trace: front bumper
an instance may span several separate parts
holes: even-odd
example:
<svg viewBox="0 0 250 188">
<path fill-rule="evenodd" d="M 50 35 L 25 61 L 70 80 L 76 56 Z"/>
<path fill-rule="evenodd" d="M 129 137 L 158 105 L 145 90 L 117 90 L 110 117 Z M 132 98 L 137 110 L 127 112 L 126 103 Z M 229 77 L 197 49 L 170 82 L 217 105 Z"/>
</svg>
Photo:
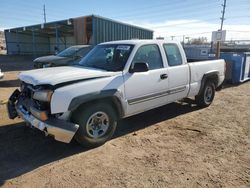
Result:
<svg viewBox="0 0 250 188">
<path fill-rule="evenodd" d="M 79 125 L 60 119 L 52 117 L 50 117 L 45 121 L 40 120 L 34 116 L 31 112 L 27 110 L 28 108 L 24 106 L 22 99 L 19 98 L 20 93 L 17 89 L 10 97 L 7 105 L 9 117 L 11 119 L 13 119 L 18 116 L 25 120 L 27 122 L 32 126 L 46 133 L 46 135 L 51 135 L 56 139 L 54 140 L 60 141 L 66 143 L 70 143 L 75 134 L 79 127 Z"/>
</svg>

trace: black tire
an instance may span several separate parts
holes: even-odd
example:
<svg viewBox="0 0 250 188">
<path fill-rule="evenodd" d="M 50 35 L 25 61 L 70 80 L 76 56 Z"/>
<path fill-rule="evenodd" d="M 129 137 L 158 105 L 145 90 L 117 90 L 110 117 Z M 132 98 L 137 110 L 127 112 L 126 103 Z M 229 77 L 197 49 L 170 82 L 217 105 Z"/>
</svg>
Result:
<svg viewBox="0 0 250 188">
<path fill-rule="evenodd" d="M 200 94 L 195 97 L 196 102 L 199 107 L 208 107 L 213 101 L 215 94 L 215 86 L 214 82 L 210 81 L 207 81 L 203 89 Z M 209 91 L 209 96 L 208 94 Z"/>
<path fill-rule="evenodd" d="M 74 113 L 72 118 L 73 122 L 79 125 L 79 128 L 77 132 L 74 137 L 77 142 L 81 145 L 88 148 L 98 147 L 98 146 L 102 145 L 112 137 L 116 129 L 117 121 L 116 115 L 115 111 L 112 106 L 107 103 L 96 103 L 92 104 L 90 103 L 85 106 L 86 107 L 80 108 L 75 112 Z M 106 124 L 108 124 L 107 128 L 104 134 L 104 132 L 98 131 L 98 128 L 93 128 L 89 129 L 87 128 L 95 126 L 99 126 L 100 122 L 94 123 L 92 122 L 94 122 L 93 117 L 91 121 L 91 117 L 95 114 L 97 116 L 101 114 L 108 117 L 108 121 L 106 121 Z M 96 138 L 95 139 L 93 135 L 97 131 L 99 136 L 99 132 L 100 133 L 100 137 Z M 87 122 L 91 122 L 95 125 L 89 125 L 91 124 Z M 101 121 L 99 118 L 97 121 Z"/>
</svg>

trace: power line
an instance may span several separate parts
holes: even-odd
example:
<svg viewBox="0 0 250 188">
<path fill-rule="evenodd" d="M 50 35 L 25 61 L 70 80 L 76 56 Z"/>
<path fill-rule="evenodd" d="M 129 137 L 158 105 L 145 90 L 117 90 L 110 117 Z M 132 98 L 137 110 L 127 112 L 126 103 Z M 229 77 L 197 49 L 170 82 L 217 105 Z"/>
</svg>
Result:
<svg viewBox="0 0 250 188">
<path fill-rule="evenodd" d="M 185 36 L 191 36 L 195 35 L 208 34 L 214 32 L 212 31 L 207 31 L 209 32 L 205 32 L 193 33 L 185 34 Z M 181 37 L 184 35 L 177 35 L 174 37 Z"/>
<path fill-rule="evenodd" d="M 184 8 L 178 5 L 185 5 L 185 7 L 197 5 L 197 3 L 191 4 L 190 3 L 190 2 L 185 1 L 181 0 L 176 3 L 177 2 L 167 2 L 159 4 L 155 4 L 151 6 L 141 6 L 139 10 L 138 9 L 138 8 L 135 9 L 131 8 L 127 10 L 118 10 L 116 14 L 115 12 L 115 17 L 117 18 L 117 16 L 133 16 L 133 13 L 136 13 L 136 15 L 141 15 L 142 12 L 148 13 L 149 11 L 153 11 L 151 10 L 158 7 L 163 8 L 164 8 L 165 11 L 168 11 L 173 9 L 175 6 L 174 10 L 175 9 Z M 78 10 L 70 8 L 71 9 L 67 9 L 67 11 L 69 10 L 75 13 L 77 11 L 81 11 L 79 10 Z M 60 12 L 65 13 L 65 11 L 61 10 L 57 10 L 57 12 Z M 127 14 L 121 14 L 121 12 L 130 12 Z M 52 9 L 48 8 L 47 10 L 55 11 L 56 10 Z M 170 8 L 171 4 L 173 7 L 171 7 Z M 153 10 L 156 11 L 160 11 L 158 10 Z M 114 12 L 116 11 L 112 11 Z M 109 11 L 110 13 L 110 10 Z"/>
<path fill-rule="evenodd" d="M 236 30 L 226 30 L 229 32 L 243 33 L 250 33 L 250 31 Z"/>
<path fill-rule="evenodd" d="M 183 34 L 186 36 L 203 35 L 201 34 L 210 34 L 214 31 L 209 31 L 207 32 L 199 32 L 195 33 Z M 250 31 L 244 31 L 232 30 L 228 30 L 226 31 L 230 33 L 231 32 L 247 33 L 250 33 Z M 183 35 L 175 35 L 174 37 L 183 37 Z"/>
<path fill-rule="evenodd" d="M 146 10 L 139 10 L 139 11 L 137 10 L 135 14 L 131 14 L 131 10 L 130 13 L 125 15 L 129 15 L 126 17 L 124 17 L 120 16 L 125 14 L 122 14 L 117 14 L 113 17 L 117 19 L 118 18 L 116 17 L 125 19 L 128 18 L 137 18 L 141 17 L 145 18 L 160 15 L 158 16 L 165 15 L 166 15 L 169 17 L 167 18 L 175 16 L 177 14 L 181 17 L 185 17 L 188 15 L 190 16 L 197 15 L 197 13 L 210 13 L 215 7 L 217 10 L 217 7 L 213 5 L 211 6 L 207 6 L 207 4 L 201 4 L 203 5 L 198 5 L 194 8 L 199 9 L 194 12 L 180 11 L 182 10 L 186 10 L 191 7 L 193 8 L 195 7 L 190 6 L 182 7 L 169 10 L 167 9 L 163 9 L 166 11 L 161 11 L 157 10 L 157 12 L 153 11 L 148 11 L 144 14 L 141 13 Z M 60 10 L 56 10 L 56 11 L 47 7 L 46 6 L 46 10 L 51 10 L 50 15 L 53 15 L 48 17 L 51 19 L 63 19 L 61 18 L 56 18 L 63 16 L 58 12 L 65 13 L 65 11 Z M 245 5 L 243 4 L 233 8 L 239 8 L 239 6 L 244 6 L 244 8 L 242 8 L 239 10 L 247 9 L 248 11 L 249 7 L 245 7 Z M 74 13 L 77 12 L 72 9 L 67 9 L 67 11 L 74 11 Z M 151 9 L 154 8 L 156 7 L 151 7 Z M 151 12 L 153 14 L 148 14 Z M 201 9 L 204 8 L 206 9 Z M 69 16 L 72 17 L 74 16 Z M 234 11 L 233 9 L 232 11 Z M 54 18 L 53 16 L 54 14 Z M 166 13 L 167 11 L 167 14 Z"/>
<path fill-rule="evenodd" d="M 40 15 L 40 19 L 39 19 L 38 18 L 39 17 L 29 18 L 31 17 L 27 18 L 26 17 L 24 18 L 11 15 L 1 15 L 1 18 L 4 18 L 14 20 L 24 21 L 32 23 L 42 22 L 41 21 L 41 17 Z M 36 19 L 33 18 L 37 18 L 37 19 L 36 21 Z M 40 21 L 38 21 L 39 20 L 40 20 Z"/>
<path fill-rule="evenodd" d="M 218 18 L 213 18 L 209 19 L 201 20 L 190 21 L 174 24 L 169 24 L 158 26 L 150 26 L 153 28 L 162 28 L 175 26 L 192 24 L 195 23 L 200 23 L 208 21 L 211 21 L 218 20 Z M 233 19 L 242 18 L 246 18 L 250 17 L 250 15 L 245 15 L 247 16 L 241 16 L 231 17 L 226 18 L 228 19 Z"/>
<path fill-rule="evenodd" d="M 178 7 L 173 9 L 172 7 L 166 9 L 166 8 L 162 11 L 157 10 L 157 12 L 154 11 L 153 14 L 149 14 L 149 12 L 152 12 L 152 9 L 157 7 L 158 6 L 149 7 L 147 7 L 151 9 L 144 14 L 142 14 L 143 11 L 147 11 L 142 7 L 143 8 L 138 11 L 138 9 L 137 9 L 135 14 L 132 14 L 134 13 L 130 10 L 129 11 L 130 13 L 125 15 L 128 15 L 130 17 L 123 17 L 123 19 L 126 18 L 132 18 L 144 17 L 142 18 L 158 15 L 166 15 L 166 11 L 169 16 L 174 15 L 176 14 L 170 14 L 172 13 L 170 12 L 174 12 L 176 13 L 176 11 L 179 16 L 182 16 L 187 15 L 187 11 L 183 11 L 177 12 L 178 9 L 179 10 L 187 10 L 188 8 L 192 8 L 195 6 L 200 6 L 195 8 L 199 10 L 197 11 L 195 11 L 195 15 L 197 12 L 201 12 L 203 13 L 209 10 L 211 11 L 213 7 L 217 8 L 215 6 L 211 7 L 206 6 L 209 4 L 202 4 L 206 9 L 204 10 L 200 9 L 203 8 L 200 4 L 196 5 L 194 4 L 193 6 L 191 3 L 191 5 L 183 7 Z M 112 18 L 116 18 L 118 17 L 122 18 L 122 16 L 120 16 L 124 14 L 117 14 Z M 58 11 L 59 12 L 65 13 L 65 12 L 61 10 L 57 10 L 57 13 L 59 17 Z M 73 9 L 67 9 L 68 13 L 70 11 L 68 10 L 72 11 L 77 12 Z M 54 12 L 56 11 L 52 10 L 55 11 L 51 13 L 51 15 L 56 15 Z M 191 11 L 191 15 L 194 15 L 193 11 L 192 13 Z M 51 17 L 51 19 L 55 19 L 53 18 Z M 170 4 L 172 3 L 167 3 Z M 53 9 L 48 9 L 51 10 Z M 127 11 L 122 11 L 125 12 Z M 190 11 L 189 14 L 190 16 Z M 59 19 L 61 19 L 60 17 Z"/>
<path fill-rule="evenodd" d="M 131 16 L 129 17 L 139 15 L 142 15 L 141 12 L 146 11 L 147 16 L 149 12 L 152 12 L 152 9 L 159 7 L 164 8 L 164 13 L 166 10 L 168 13 L 168 14 L 172 12 L 174 7 L 176 6 L 178 7 L 174 8 L 175 12 L 178 10 L 181 10 L 195 6 L 196 8 L 197 4 L 198 3 L 192 4 L 190 4 L 190 2 L 183 1 L 179 1 L 178 3 L 169 2 L 155 5 L 153 6 L 145 6 L 140 9 L 138 13 L 138 9 L 134 9 L 135 11 L 133 15 L 133 11 L 129 10 L 130 13 L 125 15 Z M 30 5 L 32 4 L 23 3 L 23 1 L 18 1 L 17 3 L 20 5 L 24 5 L 25 7 L 29 7 L 31 8 L 27 11 L 23 11 L 22 13 L 33 11 L 38 9 L 37 7 Z M 53 11 L 49 14 L 52 15 L 56 15 L 54 16 L 59 17 L 63 16 L 58 12 L 64 13 L 65 15 L 65 11 L 52 9 L 50 7 L 46 7 L 46 10 L 50 10 Z M 68 12 L 75 12 L 80 10 L 69 8 L 65 10 Z M 177 6 L 179 4 L 184 5 L 185 5 L 185 7 Z M 119 16 L 121 16 L 125 14 L 120 14 L 121 10 L 118 15 Z M 54 17 L 49 17 L 52 19 L 54 19 Z M 160 11 L 158 10 L 154 10 L 158 12 Z M 162 6 L 167 6 L 165 8 Z M 115 16 L 117 19 L 117 14 Z M 122 11 L 125 12 L 129 12 L 127 11 Z M 171 6 L 172 4 L 173 6 L 172 8 Z M 19 6 L 22 8 L 25 8 L 23 7 Z M 208 3 L 211 4 L 211 3 L 212 2 Z M 208 5 L 207 2 L 206 4 Z M 9 5 L 11 4 L 6 4 Z M 148 8 L 149 10 L 146 9 Z M 131 14 L 132 11 L 132 15 Z M 59 19 L 61 19 L 60 17 Z M 199 4 L 198 5 L 199 7 Z M 56 12 L 58 13 L 55 13 Z"/>
<path fill-rule="evenodd" d="M 210 19 L 202 20 L 198 20 L 185 22 L 174 24 L 170 24 L 158 26 L 152 26 L 152 28 L 164 28 L 168 27 L 177 26 L 182 25 L 180 26 L 185 25 L 196 23 L 199 23 L 207 21 L 211 21 L 219 19 L 217 18 L 212 18 Z"/>
<path fill-rule="evenodd" d="M 180 1 L 177 3 L 171 3 L 171 2 L 159 4 L 152 6 L 147 6 L 146 8 L 149 8 L 149 11 L 147 11 L 147 13 L 154 8 L 159 7 L 167 6 L 170 8 L 165 9 L 164 14 L 169 14 L 174 11 L 181 10 L 190 8 L 197 7 L 197 8 L 199 12 L 200 11 L 205 11 L 201 9 L 200 8 L 201 4 L 196 4 L 198 3 L 192 4 L 189 3 L 191 2 L 184 1 Z M 139 13 L 146 10 L 143 6 L 142 9 L 139 10 L 140 12 L 138 13 L 138 9 L 136 11 L 137 15 L 141 15 L 143 14 Z M 181 7 L 179 6 L 173 9 L 171 6 L 172 5 L 177 6 L 177 4 L 186 5 L 185 7 Z M 26 4 L 22 3 L 19 0 L 19 4 L 24 4 L 26 8 L 27 7 L 31 7 L 30 4 Z M 53 8 L 53 13 L 52 11 L 51 15 L 56 15 L 55 11 L 56 12 L 59 12 L 58 10 L 56 11 Z M 73 10 L 75 9 L 70 8 L 66 10 L 68 11 L 72 11 L 77 12 Z M 215 3 L 212 1 L 211 0 L 209 4 L 207 3 L 205 4 L 206 6 L 212 3 Z M 180 13 L 179 12 L 178 15 L 182 16 L 187 14 Z M 32 9 L 34 9 L 37 7 L 32 6 Z M 205 7 L 206 9 L 204 10 L 211 10 L 206 7 Z M 61 16 L 61 15 L 57 13 L 58 17 Z M 54 17 L 50 17 L 48 18 L 54 19 Z M 130 14 L 130 16 L 135 15 L 135 14 Z M 243 2 L 248 2 L 249 4 L 249 1 L 245 1 Z M 61 11 L 64 13 L 65 13 L 65 11 Z M 201 5 L 204 6 L 204 3 Z M 244 1 L 240 1 L 238 2 L 242 2 Z M 30 11 L 29 9 L 28 13 Z M 184 11 L 183 11 L 184 13 L 186 12 Z M 148 15 L 148 14 L 146 15 L 147 17 Z M 46 9 L 47 11 L 47 6 Z M 57 18 L 60 19 L 62 18 Z M 200 6 L 198 7 L 196 6 Z M 131 9 L 130 12 L 131 13 Z M 196 10 L 195 12 L 197 12 Z M 145 13 L 144 16 L 145 17 Z M 117 18 L 117 15 L 116 16 Z"/>
<path fill-rule="evenodd" d="M 211 2 L 206 1 L 205 3 L 201 4 L 196 4 L 198 3 L 191 4 L 189 3 L 185 6 L 180 6 L 175 8 L 170 6 L 167 7 L 169 8 L 162 7 L 161 9 L 155 10 L 153 10 L 154 6 L 148 11 L 145 12 L 145 11 L 143 8 L 139 10 L 138 10 L 134 13 L 131 14 L 131 11 L 129 11 L 129 14 L 117 14 L 113 17 L 122 17 L 123 19 L 128 18 L 135 18 L 141 17 L 145 18 L 146 17 L 150 17 L 158 15 L 164 15 L 168 17 L 175 16 L 176 16 L 177 13 L 179 17 L 180 16 L 186 15 L 187 10 L 191 9 L 189 8 L 193 8 L 198 9 L 194 12 L 203 12 L 207 10 L 215 9 L 219 9 L 218 8 L 215 3 L 216 2 L 210 1 Z M 189 11 L 189 15 L 191 13 L 193 13 L 193 11 Z M 142 12 L 144 12 L 146 13 L 142 14 Z M 151 13 L 153 14 L 148 14 Z M 161 10 L 162 9 L 162 12 Z M 129 16 L 126 16 L 127 15 Z"/>
<path fill-rule="evenodd" d="M 160 14 L 158 13 L 160 12 L 156 12 L 156 14 L 160 15 L 170 14 L 171 16 L 171 12 L 175 12 L 178 10 L 186 10 L 192 7 L 192 8 L 196 7 L 197 10 L 194 12 L 197 13 L 202 11 L 203 13 L 212 9 L 207 8 L 207 6 L 208 5 L 215 3 L 211 1 L 210 2 L 210 3 L 203 4 L 199 4 L 195 3 L 198 5 L 188 3 L 185 7 L 178 7 L 174 9 L 171 9 L 171 7 L 167 8 L 165 12 L 161 11 Z M 177 24 L 169 24 L 161 26 L 156 26 L 152 28 L 161 28 L 173 26 L 179 26 L 186 25 L 194 23 L 201 23 L 205 21 L 210 21 L 218 19 L 216 18 L 210 18 L 212 19 L 200 20 L 189 22 Z M 176 3 L 165 3 L 163 4 L 159 4 L 155 6 L 149 7 L 151 6 L 148 6 L 149 10 L 148 12 L 151 10 L 156 8 L 157 7 L 161 7 L 164 5 L 171 5 L 171 4 L 176 6 Z M 187 11 L 182 11 L 181 13 L 177 12 L 180 17 L 188 14 Z M 178 3 L 183 5 L 187 3 L 187 1 L 182 1 Z M 23 19 L 22 18 L 22 17 L 18 17 L 17 19 L 20 20 L 29 20 L 25 18 Z M 137 11 L 137 15 L 142 15 L 138 10 Z M 47 17 L 47 14 L 45 18 L 54 19 L 53 17 Z M 201 9 L 205 4 L 206 7 L 203 8 L 206 8 L 205 10 Z M 52 14 L 56 15 L 57 14 L 55 10 L 52 11 L 54 11 Z M 144 17 L 150 16 L 150 14 L 143 15 Z M 31 17 L 29 16 L 29 17 L 30 22 L 33 17 Z M 72 11 L 74 10 L 72 9 L 66 9 Z M 26 11 L 27 15 L 30 11 Z M 142 6 L 142 9 L 140 10 L 144 11 Z M 60 16 L 62 16 L 58 14 L 58 18 Z M 135 15 L 136 17 L 136 13 L 131 15 Z M 36 22 L 34 19 L 32 22 Z M 192 15 L 195 15 L 192 13 L 191 11 Z M 245 1 L 248 2 L 249 4 L 249 1 Z M 35 8 L 34 6 L 33 10 Z M 46 9 L 47 11 L 47 6 Z M 34 17 L 36 16 L 35 14 Z M 57 12 L 59 12 L 58 10 Z M 61 19 L 60 17 L 59 19 Z M 20 1 L 19 2 L 20 4 Z M 26 8 L 26 5 L 25 6 Z M 225 21 L 225 18 L 224 19 Z"/>
<path fill-rule="evenodd" d="M 171 16 L 172 13 L 177 13 L 175 12 L 181 13 L 185 13 L 185 9 L 186 11 L 189 10 L 191 8 L 196 8 L 200 10 L 202 8 L 206 8 L 206 9 L 210 7 L 210 8 L 215 7 L 215 6 L 214 2 L 208 2 L 201 4 L 196 4 L 198 3 L 192 4 L 190 2 L 186 5 L 175 7 L 167 5 L 167 7 L 163 6 L 159 8 L 161 9 L 154 10 L 155 6 L 153 6 L 148 10 L 142 9 L 131 14 L 131 12 L 130 10 L 128 14 L 117 14 L 114 16 L 118 17 L 129 18 L 137 16 L 142 17 L 148 16 L 155 15 L 155 13 L 160 14 L 158 13 L 166 15 Z M 144 12 L 146 13 L 143 13 Z"/>
</svg>

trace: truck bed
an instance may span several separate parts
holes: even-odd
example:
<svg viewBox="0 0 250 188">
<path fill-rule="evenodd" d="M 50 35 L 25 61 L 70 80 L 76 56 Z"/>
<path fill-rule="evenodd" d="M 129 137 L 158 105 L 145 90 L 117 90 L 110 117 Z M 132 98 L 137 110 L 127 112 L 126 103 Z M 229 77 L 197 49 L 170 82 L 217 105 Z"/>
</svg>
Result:
<svg viewBox="0 0 250 188">
<path fill-rule="evenodd" d="M 223 80 L 224 80 L 224 72 L 218 71 L 219 70 L 224 70 L 225 62 L 223 59 L 218 59 L 220 60 L 214 60 L 200 61 L 189 63 L 188 63 L 190 70 L 190 87 L 189 96 L 194 96 L 198 94 L 199 90 L 196 89 L 201 87 L 201 81 L 204 74 L 207 74 L 215 72 L 218 74 L 219 78 L 219 82 L 217 85 L 217 86 L 221 85 Z"/>
</svg>

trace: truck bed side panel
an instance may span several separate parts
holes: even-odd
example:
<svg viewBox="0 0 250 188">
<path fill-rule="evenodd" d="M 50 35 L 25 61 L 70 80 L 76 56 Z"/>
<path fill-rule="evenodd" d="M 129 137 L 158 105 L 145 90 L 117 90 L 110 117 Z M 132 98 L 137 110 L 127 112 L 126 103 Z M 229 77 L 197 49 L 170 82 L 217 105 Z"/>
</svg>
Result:
<svg viewBox="0 0 250 188">
<path fill-rule="evenodd" d="M 212 60 L 208 61 L 201 61 L 199 62 L 189 63 L 191 75 L 190 84 L 190 90 L 188 96 L 189 97 L 195 96 L 197 95 L 199 91 L 201 86 L 201 82 L 204 75 L 213 72 L 219 72 L 219 76 L 218 85 L 221 85 L 224 79 L 224 60 Z"/>
</svg>

